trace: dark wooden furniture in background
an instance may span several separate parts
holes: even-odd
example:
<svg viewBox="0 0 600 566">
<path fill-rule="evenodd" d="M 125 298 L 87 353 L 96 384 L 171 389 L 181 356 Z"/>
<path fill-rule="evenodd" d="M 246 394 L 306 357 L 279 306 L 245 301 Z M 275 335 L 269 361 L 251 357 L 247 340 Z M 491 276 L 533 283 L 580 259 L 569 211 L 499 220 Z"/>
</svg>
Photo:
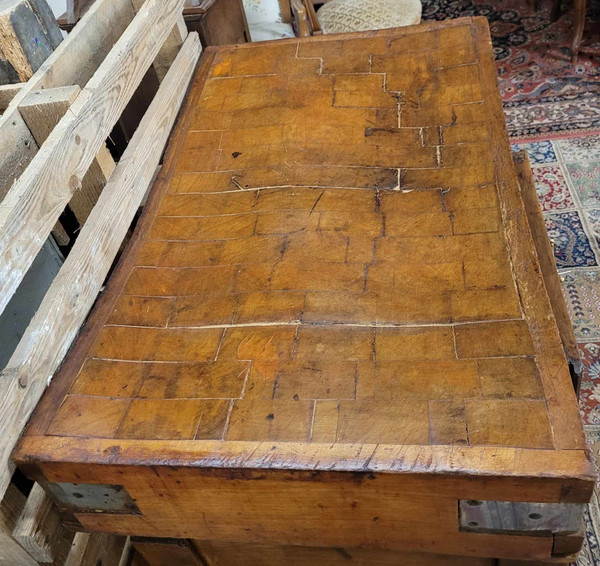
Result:
<svg viewBox="0 0 600 566">
<path fill-rule="evenodd" d="M 572 45 L 573 61 L 577 60 L 585 26 L 586 10 L 587 4 L 586 0 L 573 0 L 574 6 L 575 26 Z M 556 21 L 560 17 L 562 0 L 554 0 L 551 13 L 551 21 Z"/>
<path fill-rule="evenodd" d="M 194 540 L 191 552 L 233 565 L 230 553 L 267 546 L 274 565 L 291 556 L 353 556 L 376 550 L 381 563 L 426 564 L 402 559 L 402 553 L 421 552 L 492 558 L 568 562 L 584 540 L 577 531 L 595 479 L 563 348 L 528 222 L 506 132 L 487 20 L 479 17 L 383 31 L 207 49 L 163 165 L 131 243 L 76 345 L 51 383 L 14 455 L 19 466 L 46 489 L 71 524 L 92 531 Z M 491 563 L 464 557 L 462 564 Z"/>
<path fill-rule="evenodd" d="M 203 46 L 243 43 L 250 41 L 250 36 L 244 10 L 241 0 L 187 0 L 184 10 L 184 18 L 190 31 L 198 31 Z M 67 12 L 57 20 L 60 28 L 69 32 L 75 24 L 96 0 L 67 0 Z"/>
<path fill-rule="evenodd" d="M 185 6 L 184 11 L 184 17 L 189 31 L 197 31 L 200 36 L 203 46 L 245 43 L 251 41 L 242 0 L 202 0 L 197 2 L 199 6 Z"/>
</svg>

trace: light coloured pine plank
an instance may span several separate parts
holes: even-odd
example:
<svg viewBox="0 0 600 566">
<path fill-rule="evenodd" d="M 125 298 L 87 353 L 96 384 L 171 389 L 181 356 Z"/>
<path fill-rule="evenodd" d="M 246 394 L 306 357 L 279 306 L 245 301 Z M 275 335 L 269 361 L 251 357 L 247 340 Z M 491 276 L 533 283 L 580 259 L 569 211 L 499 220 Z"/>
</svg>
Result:
<svg viewBox="0 0 600 566">
<path fill-rule="evenodd" d="M 37 566 L 37 562 L 13 539 L 12 532 L 20 514 L 25 504 L 26 498 L 17 488 L 14 484 L 9 483 L 8 487 L 4 493 L 0 503 L 0 565 L 5 566 L 13 565 L 26 566 Z"/>
<path fill-rule="evenodd" d="M 177 20 L 176 24 L 164 43 L 155 60 L 153 66 L 159 80 L 162 82 L 171 65 L 175 59 L 188 34 L 187 27 L 182 14 Z M 146 0 L 131 0 L 137 13 Z"/>
<path fill-rule="evenodd" d="M 183 0 L 148 0 L 65 115 L 50 135 L 27 169 L 11 189 L 0 206 L 0 313 L 4 309 L 51 230 L 61 212 L 81 185 L 82 179 L 173 27 L 182 10 Z"/>
<path fill-rule="evenodd" d="M 46 60 L 11 101 L 0 119 L 0 202 L 14 182 L 22 173 L 36 154 L 38 148 L 18 111 L 18 106 L 29 93 L 44 88 L 52 88 L 71 85 L 85 86 L 134 17 L 134 11 L 130 0 L 99 0 L 91 7 L 71 33 Z"/>
<path fill-rule="evenodd" d="M 21 432 L 51 377 L 58 367 L 92 306 L 137 209 L 151 183 L 168 137 L 201 52 L 198 34 L 190 34 L 108 183 L 61 270 L 55 279 L 6 368 L 0 376 L 0 430 L 5 431 L 0 448 L 0 494 L 4 491 L 14 468 L 9 455 Z"/>
<path fill-rule="evenodd" d="M 37 144 L 41 147 L 65 113 L 80 93 L 80 89 L 77 85 L 35 91 L 29 94 L 19 106 L 19 110 Z M 115 167 L 114 160 L 104 143 L 82 181 L 80 190 L 75 192 L 69 204 L 81 226 L 86 221 L 103 188 Z"/>
<path fill-rule="evenodd" d="M 103 566 L 120 566 L 127 539 L 126 537 L 117 536 L 101 533 L 77 533 L 74 538 L 70 553 L 67 559 L 64 563 L 64 566 L 96 566 L 100 564 Z"/>
<path fill-rule="evenodd" d="M 61 520 L 52 503 L 47 497 L 41 486 L 35 483 L 27 499 L 26 503 L 13 531 L 13 538 L 22 545 L 33 558 L 39 562 L 61 564 L 65 561 L 70 550 L 73 534 L 68 532 L 62 524 Z"/>
<path fill-rule="evenodd" d="M 0 85 L 0 113 L 7 109 L 11 101 L 26 83 L 16 83 L 14 84 L 8 84 Z"/>
</svg>

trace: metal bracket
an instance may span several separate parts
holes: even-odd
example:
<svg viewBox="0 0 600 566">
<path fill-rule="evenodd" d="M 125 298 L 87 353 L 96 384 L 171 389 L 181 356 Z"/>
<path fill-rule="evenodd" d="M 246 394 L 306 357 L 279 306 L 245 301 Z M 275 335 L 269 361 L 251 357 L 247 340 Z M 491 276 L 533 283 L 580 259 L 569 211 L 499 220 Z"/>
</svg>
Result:
<svg viewBox="0 0 600 566">
<path fill-rule="evenodd" d="M 130 496 L 124 486 L 116 485 L 88 484 L 63 483 L 59 482 L 44 482 L 43 487 L 60 508 L 80 512 L 103 512 L 123 514 L 141 514 L 134 499 Z"/>
<path fill-rule="evenodd" d="M 519 534 L 554 534 L 573 533 L 578 531 L 582 523 L 584 508 L 584 504 L 542 503 L 534 503 L 476 500 L 459 500 L 459 525 L 461 531 Z"/>
</svg>

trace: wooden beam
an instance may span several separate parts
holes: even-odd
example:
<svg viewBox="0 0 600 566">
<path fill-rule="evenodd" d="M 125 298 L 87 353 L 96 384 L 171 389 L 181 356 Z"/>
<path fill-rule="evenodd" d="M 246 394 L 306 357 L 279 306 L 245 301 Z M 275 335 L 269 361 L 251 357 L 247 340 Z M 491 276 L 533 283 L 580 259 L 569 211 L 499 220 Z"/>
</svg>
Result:
<svg viewBox="0 0 600 566">
<path fill-rule="evenodd" d="M 26 496 L 20 492 L 14 484 L 9 483 L 0 504 L 0 564 L 4 565 L 37 566 L 37 562 L 13 539 L 12 533 L 21 512 L 25 504 Z"/>
<path fill-rule="evenodd" d="M 77 533 L 74 538 L 71 551 L 67 559 L 64 563 L 64 566 L 121 566 L 121 559 L 123 554 L 127 539 L 126 537 L 117 536 L 101 533 Z"/>
<path fill-rule="evenodd" d="M 21 81 L 27 81 L 63 39 L 62 35 L 53 14 L 45 0 L 3 0 L 0 4 L 0 84 L 13 83 Z"/>
<path fill-rule="evenodd" d="M 18 108 L 37 144 L 41 147 L 80 93 L 80 89 L 77 85 L 40 90 L 28 94 Z M 103 188 L 114 169 L 115 165 L 111 155 L 104 143 L 82 180 L 81 188 L 74 193 L 69 204 L 81 226 L 86 221 Z"/>
<path fill-rule="evenodd" d="M 567 359 L 576 377 L 574 384 L 577 394 L 579 393 L 579 385 L 581 380 L 582 364 L 572 324 L 564 297 L 552 246 L 545 225 L 541 205 L 536 191 L 530 164 L 527 154 L 523 149 L 513 154 L 513 159 L 519 180 L 522 198 L 524 203 L 528 221 L 532 234 L 544 281 L 549 297 Z"/>
<path fill-rule="evenodd" d="M 0 206 L 0 314 L 12 296 L 62 211 L 75 192 L 80 189 L 83 177 L 172 29 L 181 12 L 183 0 L 148 0 L 65 115 L 50 135 L 27 169 L 12 187 Z"/>
<path fill-rule="evenodd" d="M 183 17 L 183 10 L 181 15 L 178 19 L 174 27 L 157 55 L 153 65 L 158 78 L 161 83 L 176 57 L 188 34 L 187 27 Z M 146 0 L 132 0 L 136 13 L 140 9 Z"/>
<path fill-rule="evenodd" d="M 4 431 L 0 446 L 0 494 L 4 491 L 14 468 L 10 454 L 24 426 L 52 376 L 60 364 L 94 302 L 122 241 L 151 182 L 201 52 L 198 34 L 190 34 L 115 170 L 65 262 L 46 295 L 6 368 L 0 375 L 0 430 Z"/>
<path fill-rule="evenodd" d="M 39 149 L 32 135 L 18 111 L 12 112 L 8 108 L 0 118 L 0 204 L 18 176 L 24 171 Z M 21 91 L 12 100 L 20 97 Z"/>
<path fill-rule="evenodd" d="M 62 524 L 61 520 L 52 503 L 47 497 L 42 487 L 35 483 L 28 497 L 23 510 L 13 530 L 13 537 L 37 561 L 43 563 L 63 564 L 69 553 L 73 536 Z"/>
<path fill-rule="evenodd" d="M 131 21 L 134 15 L 131 0 L 98 0 L 83 17 L 73 32 L 62 42 L 12 100 L 0 119 L 0 203 L 15 180 L 20 176 L 37 152 L 38 148 L 18 111 L 18 107 L 25 97 L 31 92 L 45 88 L 73 85 L 84 87 Z"/>
<path fill-rule="evenodd" d="M 80 92 L 79 86 L 69 86 L 52 89 L 35 91 L 26 96 L 19 108 L 20 113 L 39 148 Z M 57 221 L 52 230 L 52 234 L 59 245 L 67 245 L 70 239 L 63 226 Z"/>
<path fill-rule="evenodd" d="M 0 85 L 0 112 L 5 111 L 8 107 L 11 101 L 16 95 L 24 85 L 26 83 L 17 83 L 13 84 L 8 84 Z"/>
</svg>

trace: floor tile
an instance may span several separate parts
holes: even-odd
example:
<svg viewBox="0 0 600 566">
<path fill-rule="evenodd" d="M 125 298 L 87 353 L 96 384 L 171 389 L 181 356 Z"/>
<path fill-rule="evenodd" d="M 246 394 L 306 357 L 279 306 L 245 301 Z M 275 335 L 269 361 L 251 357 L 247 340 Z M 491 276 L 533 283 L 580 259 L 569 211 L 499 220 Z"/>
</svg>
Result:
<svg viewBox="0 0 600 566">
<path fill-rule="evenodd" d="M 600 341 L 600 270 L 595 269 L 565 272 L 561 274 L 563 285 L 563 291 L 574 328 L 577 340 L 583 342 L 588 341 L 593 342 Z"/>
<path fill-rule="evenodd" d="M 592 209 L 585 209 L 584 213 L 587 219 L 591 232 L 590 236 L 595 239 L 600 247 L 600 208 L 594 208 Z"/>
<path fill-rule="evenodd" d="M 590 161 L 600 161 L 600 135 L 592 135 L 581 137 L 571 138 L 557 141 L 560 151 L 565 162 Z"/>
<path fill-rule="evenodd" d="M 549 213 L 545 215 L 545 221 L 549 236 L 554 245 L 554 250 L 556 262 L 559 269 L 574 267 L 592 267 L 598 265 L 596 258 L 588 237 L 584 230 L 578 211 L 571 211 L 560 213 Z"/>
<path fill-rule="evenodd" d="M 600 164 L 591 162 L 585 163 L 571 163 L 567 164 L 567 169 L 572 181 L 574 187 L 582 205 L 585 207 L 590 206 L 600 206 Z"/>
<path fill-rule="evenodd" d="M 528 154 L 531 164 L 549 163 L 553 163 L 557 161 L 557 158 L 551 141 L 545 140 L 543 141 L 537 141 L 528 143 L 514 144 L 512 148 L 516 151 L 521 150 L 526 150 Z"/>
<path fill-rule="evenodd" d="M 561 168 L 557 163 L 552 165 L 548 165 L 533 167 L 533 174 L 536 190 L 544 212 L 561 211 L 574 208 L 575 204 L 568 187 L 567 182 Z"/>
<path fill-rule="evenodd" d="M 584 424 L 589 424 L 600 425 L 600 342 L 585 342 L 579 344 L 580 357 L 583 365 L 583 372 L 580 393 L 580 408 L 584 422 Z M 598 454 L 600 454 L 600 428 L 596 431 L 592 431 L 595 435 L 595 442 L 597 442 Z"/>
</svg>

